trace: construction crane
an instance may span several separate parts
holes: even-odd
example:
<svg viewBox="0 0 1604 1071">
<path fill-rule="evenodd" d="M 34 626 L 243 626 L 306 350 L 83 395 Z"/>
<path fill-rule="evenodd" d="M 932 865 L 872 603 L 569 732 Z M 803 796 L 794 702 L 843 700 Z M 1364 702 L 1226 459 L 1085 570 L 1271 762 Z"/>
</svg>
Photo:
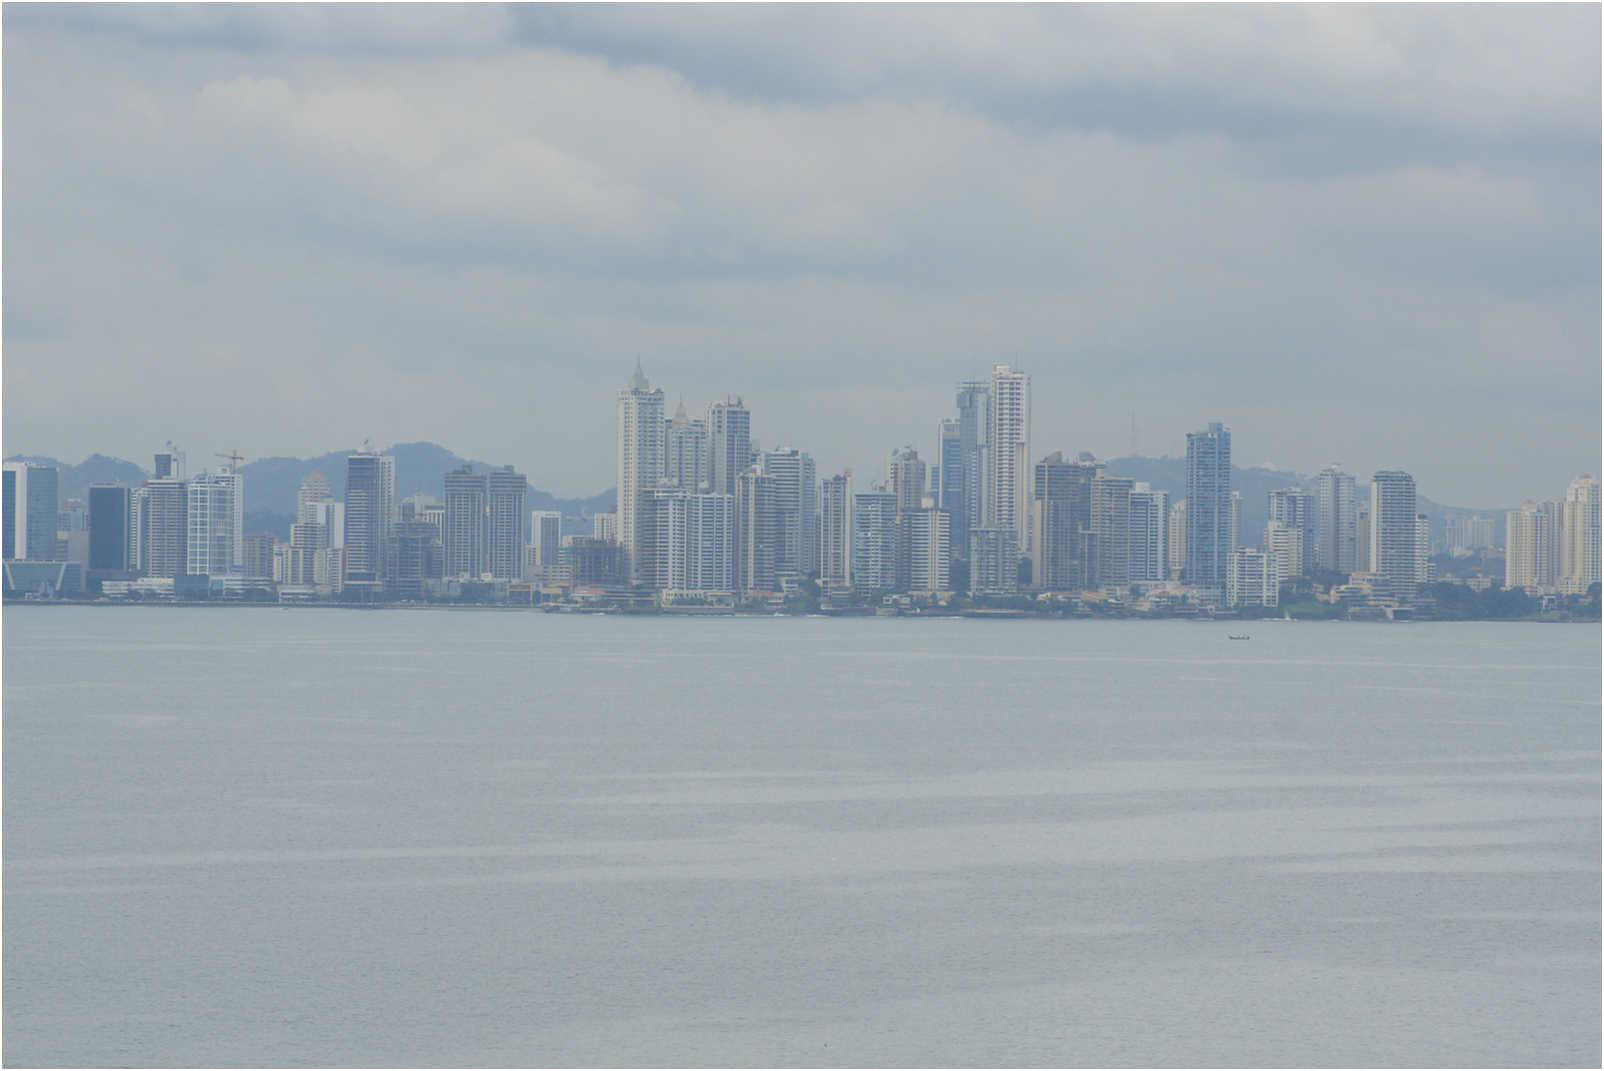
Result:
<svg viewBox="0 0 1604 1071">
<path fill-rule="evenodd" d="M 236 449 L 225 453 L 216 453 L 216 457 L 225 460 L 229 462 L 229 472 L 237 471 L 239 464 L 245 459 Z"/>
</svg>

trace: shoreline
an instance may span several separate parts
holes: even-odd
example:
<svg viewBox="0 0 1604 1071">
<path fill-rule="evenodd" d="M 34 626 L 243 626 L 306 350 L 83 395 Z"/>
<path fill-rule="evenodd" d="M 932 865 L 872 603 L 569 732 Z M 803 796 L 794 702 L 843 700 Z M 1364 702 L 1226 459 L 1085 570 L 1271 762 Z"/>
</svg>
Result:
<svg viewBox="0 0 1604 1071">
<path fill-rule="evenodd" d="M 911 612 L 884 614 L 872 610 L 859 612 L 772 612 L 714 609 L 547 609 L 539 605 L 385 603 L 381 604 L 218 601 L 10 600 L 3 603 L 3 608 L 66 608 L 174 610 L 178 609 L 403 612 L 435 611 L 516 614 L 536 613 L 548 616 L 703 619 L 769 619 L 780 618 L 801 619 L 970 620 L 1082 622 L 1175 622 L 1243 627 L 1258 624 L 1348 624 L 1417 625 L 1478 623 L 1556 625 L 1601 625 L 1600 619 L 1552 616 L 1511 618 L 1447 618 L 1411 617 L 1407 619 L 1326 617 L 1319 618 L 1251 617 L 1192 615 L 1138 615 L 1063 614 L 1014 609 L 976 609 L 952 612 Z"/>
</svg>

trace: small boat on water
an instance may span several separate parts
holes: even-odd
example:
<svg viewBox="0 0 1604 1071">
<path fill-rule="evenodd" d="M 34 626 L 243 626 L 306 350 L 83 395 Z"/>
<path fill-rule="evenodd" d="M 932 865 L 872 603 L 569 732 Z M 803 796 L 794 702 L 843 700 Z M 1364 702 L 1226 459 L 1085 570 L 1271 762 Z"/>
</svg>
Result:
<svg viewBox="0 0 1604 1071">
<path fill-rule="evenodd" d="M 1251 637 L 1247 634 L 1231 634 L 1227 637 L 1231 640 L 1249 640 Z"/>
</svg>

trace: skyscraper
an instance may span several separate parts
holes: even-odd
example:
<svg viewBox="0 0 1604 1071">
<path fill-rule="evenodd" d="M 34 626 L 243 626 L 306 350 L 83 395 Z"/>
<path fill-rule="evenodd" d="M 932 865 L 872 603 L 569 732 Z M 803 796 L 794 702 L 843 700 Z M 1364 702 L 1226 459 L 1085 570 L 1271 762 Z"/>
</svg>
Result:
<svg viewBox="0 0 1604 1071">
<path fill-rule="evenodd" d="M 693 493 L 677 488 L 659 490 L 655 509 L 656 531 L 655 544 L 658 561 L 655 571 L 660 589 L 691 594 L 728 594 L 736 591 L 735 546 L 735 497 L 727 494 Z"/>
<path fill-rule="evenodd" d="M 1030 547 L 1032 584 L 1042 591 L 1071 591 L 1082 590 L 1095 585 L 1095 534 L 1092 515 L 1092 485 L 1100 470 L 1090 455 L 1083 455 L 1083 460 L 1065 461 L 1061 452 L 1055 451 L 1033 466 L 1030 490 L 1032 534 L 1027 542 Z"/>
<path fill-rule="evenodd" d="M 756 467 L 742 473 L 737 480 L 735 500 L 737 568 L 736 579 L 739 591 L 745 598 L 780 591 L 779 579 L 776 569 L 776 550 L 781 541 L 780 518 L 776 500 L 776 479 Z"/>
<path fill-rule="evenodd" d="M 1184 581 L 1198 590 L 1204 599 L 1222 600 L 1225 595 L 1226 568 L 1231 547 L 1232 506 L 1231 487 L 1231 437 L 1228 429 L 1217 422 L 1187 436 L 1186 556 Z"/>
<path fill-rule="evenodd" d="M 1029 375 L 1001 363 L 993 367 L 988 401 L 987 466 L 984 490 L 987 523 L 994 528 L 1012 530 L 1022 542 L 1021 549 L 1028 550 L 1030 515 L 1030 472 L 1031 398 Z"/>
<path fill-rule="evenodd" d="M 530 542 L 533 549 L 533 564 L 542 576 L 554 576 L 558 565 L 561 540 L 561 512 L 552 510 L 537 510 L 530 513 Z"/>
<path fill-rule="evenodd" d="M 443 476 L 443 502 L 445 513 L 445 527 L 442 550 L 444 575 L 448 577 L 477 579 L 487 571 L 485 540 L 485 518 L 487 507 L 487 489 L 485 475 L 474 472 L 471 465 L 465 465 Z"/>
<path fill-rule="evenodd" d="M 510 464 L 491 471 L 486 478 L 487 487 L 485 525 L 486 566 L 493 579 L 510 581 L 524 579 L 524 547 L 528 541 L 526 524 L 528 517 L 526 510 L 528 483 L 526 476 L 515 471 Z"/>
<path fill-rule="evenodd" d="M 1560 574 L 1561 591 L 1570 594 L 1585 594 L 1592 584 L 1600 582 L 1600 483 L 1589 474 L 1584 474 L 1569 485 L 1564 502 L 1562 552 Z"/>
<path fill-rule="evenodd" d="M 1279 579 L 1284 581 L 1308 575 L 1314 564 L 1315 546 L 1319 527 L 1318 502 L 1315 496 L 1300 488 L 1285 488 L 1268 492 L 1268 520 L 1299 531 L 1299 558 L 1295 561 L 1281 561 L 1277 564 L 1281 569 Z"/>
<path fill-rule="evenodd" d="M 966 381 L 959 385 L 956 399 L 961 460 L 962 486 L 962 540 L 958 539 L 960 522 L 954 521 L 955 556 L 967 559 L 969 552 L 968 532 L 986 522 L 985 487 L 990 452 L 988 445 L 990 384 L 986 381 Z M 957 516 L 958 508 L 943 505 Z M 943 456 L 941 463 L 944 469 L 948 463 Z"/>
<path fill-rule="evenodd" d="M 944 419 L 939 423 L 936 462 L 939 472 L 935 497 L 938 507 L 949 513 L 952 544 L 955 550 L 961 545 L 964 549 L 955 556 L 966 557 L 969 522 L 967 491 L 967 477 L 968 461 L 963 442 L 961 420 Z"/>
<path fill-rule="evenodd" d="M 1187 514 L 1187 503 L 1184 498 L 1173 505 L 1170 510 L 1166 536 L 1167 550 L 1167 578 L 1175 580 L 1181 580 L 1185 574 L 1187 542 L 1186 536 Z"/>
<path fill-rule="evenodd" d="M 710 407 L 708 419 L 710 484 L 712 492 L 734 494 L 739 477 L 751 464 L 750 414 L 739 396 L 730 396 L 723 402 L 715 403 Z"/>
<path fill-rule="evenodd" d="M 1505 588 L 1522 588 L 1532 593 L 1545 593 L 1553 589 L 1554 570 L 1551 556 L 1552 540 L 1552 514 L 1528 499 L 1519 510 L 1506 513 Z"/>
<path fill-rule="evenodd" d="M 394 460 L 393 456 L 367 452 L 357 452 L 348 456 L 344 511 L 343 587 L 379 589 L 386 573 L 385 560 L 396 502 Z"/>
<path fill-rule="evenodd" d="M 896 496 L 888 490 L 873 490 L 852 495 L 851 520 L 852 529 L 851 558 L 851 582 L 854 589 L 860 592 L 894 591 L 897 582 L 898 534 Z"/>
<path fill-rule="evenodd" d="M 1100 466 L 1091 486 L 1091 526 L 1094 537 L 1094 564 L 1090 571 L 1095 587 L 1107 589 L 1125 588 L 1130 583 L 1131 499 L 1134 481 L 1128 478 L 1108 476 Z"/>
<path fill-rule="evenodd" d="M 663 391 L 651 386 L 638 365 L 627 386 L 618 394 L 617 509 L 618 540 L 623 552 L 627 583 L 637 586 L 652 585 L 654 521 L 650 515 L 656 490 L 664 473 Z"/>
<path fill-rule="evenodd" d="M 1415 481 L 1411 475 L 1399 470 L 1381 470 L 1373 475 L 1371 486 L 1370 531 L 1371 572 L 1381 579 L 1398 599 L 1408 601 L 1414 597 L 1417 582 L 1416 523 L 1417 514 Z"/>
<path fill-rule="evenodd" d="M 668 483 L 690 492 L 699 492 L 711 484 L 709 433 L 706 419 L 690 419 L 681 401 L 674 416 L 665 423 L 665 478 Z"/>
<path fill-rule="evenodd" d="M 852 586 L 850 559 L 853 534 L 851 512 L 853 496 L 850 470 L 844 473 L 832 476 L 823 481 L 820 493 L 819 581 L 821 588 L 827 591 L 844 591 Z"/>
<path fill-rule="evenodd" d="M 1232 552 L 1228 564 L 1226 599 L 1228 607 L 1256 606 L 1273 607 L 1278 604 L 1279 584 L 1274 557 L 1257 548 L 1241 548 Z"/>
<path fill-rule="evenodd" d="M 59 502 L 57 469 L 26 462 L 7 462 L 4 466 L 4 559 L 57 560 L 57 530 Z"/>
<path fill-rule="evenodd" d="M 908 591 L 928 595 L 950 591 L 951 542 L 950 518 L 947 512 L 936 507 L 933 499 L 927 497 L 919 509 L 903 515 L 903 527 L 910 549 L 906 556 L 909 562 Z"/>
<path fill-rule="evenodd" d="M 1134 582 L 1159 582 L 1168 578 L 1168 496 L 1166 492 L 1152 490 L 1149 484 L 1137 481 L 1133 486 L 1130 496 L 1130 526 L 1129 557 L 1130 579 Z"/>
<path fill-rule="evenodd" d="M 242 476 L 226 468 L 217 474 L 203 473 L 188 482 L 186 514 L 188 530 L 186 549 L 187 561 L 186 572 L 191 575 L 214 577 L 244 575 L 244 493 Z"/>
<path fill-rule="evenodd" d="M 977 595 L 1011 595 L 1019 592 L 1019 537 L 1010 529 L 998 529 L 985 526 L 971 530 L 970 592 Z"/>
<path fill-rule="evenodd" d="M 1332 465 L 1321 471 L 1316 480 L 1317 513 L 1314 545 L 1315 563 L 1321 570 L 1346 574 L 1368 568 L 1368 560 L 1362 562 L 1356 548 L 1358 539 L 1354 478 Z"/>
<path fill-rule="evenodd" d="M 326 552 L 331 544 L 328 526 L 319 520 L 320 508 L 333 501 L 328 483 L 321 472 L 315 471 L 304 479 L 297 493 L 297 518 L 291 527 L 283 583 L 306 587 L 326 580 Z"/>
<path fill-rule="evenodd" d="M 773 479 L 773 505 L 776 512 L 777 542 L 774 551 L 774 568 L 778 578 L 797 578 L 817 572 L 818 512 L 816 469 L 811 455 L 793 448 L 783 448 L 764 452 L 759 457 L 760 470 Z"/>
<path fill-rule="evenodd" d="M 888 471 L 891 491 L 895 495 L 898 512 L 909 513 L 919 510 L 926 493 L 928 474 L 926 464 L 911 445 L 892 451 L 888 463 Z"/>
<path fill-rule="evenodd" d="M 187 545 L 188 535 L 187 512 L 188 499 L 185 481 L 171 476 L 144 482 L 134 493 L 138 550 L 138 569 L 149 578 L 175 578 L 187 571 Z"/>
<path fill-rule="evenodd" d="M 1365 508 L 1357 508 L 1355 512 L 1355 551 L 1356 571 L 1369 572 L 1372 567 L 1371 541 L 1373 533 L 1370 520 L 1371 512 L 1367 505 Z"/>
<path fill-rule="evenodd" d="M 91 571 L 106 573 L 126 573 L 131 567 L 131 557 L 134 540 L 130 527 L 132 515 L 130 489 L 121 485 L 97 485 L 90 486 L 88 491 L 89 537 L 89 553 L 88 566 Z"/>
<path fill-rule="evenodd" d="M 1289 580 L 1303 575 L 1302 562 L 1305 556 L 1304 532 L 1300 527 L 1274 519 L 1267 521 L 1264 539 L 1264 550 L 1274 561 L 1277 580 Z"/>
</svg>

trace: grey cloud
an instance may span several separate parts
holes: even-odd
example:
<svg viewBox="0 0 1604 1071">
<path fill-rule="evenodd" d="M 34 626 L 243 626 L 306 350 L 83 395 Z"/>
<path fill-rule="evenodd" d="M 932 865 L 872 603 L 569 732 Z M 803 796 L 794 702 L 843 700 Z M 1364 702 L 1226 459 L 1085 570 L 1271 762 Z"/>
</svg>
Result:
<svg viewBox="0 0 1604 1071">
<path fill-rule="evenodd" d="M 612 481 L 611 396 L 639 352 L 651 376 L 695 407 L 730 390 L 749 396 L 758 438 L 812 447 L 822 466 L 873 470 L 892 444 L 929 441 L 955 380 L 1009 358 L 1036 374 L 1039 449 L 1123 449 L 1130 409 L 1160 447 L 1207 418 L 1235 423 L 1239 453 L 1312 468 L 1338 456 L 1359 469 L 1410 458 L 1433 499 L 1495 505 L 1545 490 L 1598 454 L 1598 374 L 1598 17 L 1596 9 L 1415 10 L 885 9 L 403 9 L 42 9 L 6 7 L 7 449 L 75 456 L 95 449 L 137 455 L 167 436 L 254 435 L 259 453 L 320 452 L 335 419 L 383 441 L 436 437 L 462 453 L 518 461 L 545 487 L 582 494 Z M 1545 410 L 1554 416 L 1498 447 L 1485 430 Z M 116 362 L 89 382 L 64 370 Z"/>
</svg>

